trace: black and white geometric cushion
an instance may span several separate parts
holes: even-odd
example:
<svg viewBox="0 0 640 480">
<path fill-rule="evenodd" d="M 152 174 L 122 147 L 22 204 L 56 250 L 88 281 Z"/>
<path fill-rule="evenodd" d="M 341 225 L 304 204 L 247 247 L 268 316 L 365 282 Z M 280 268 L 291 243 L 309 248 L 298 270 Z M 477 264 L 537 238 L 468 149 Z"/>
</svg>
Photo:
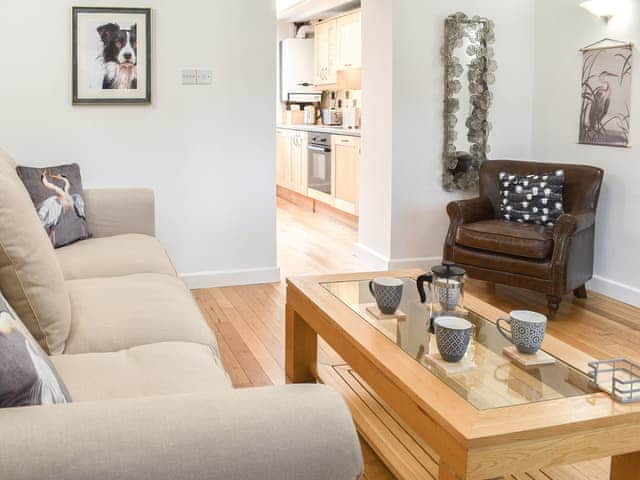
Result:
<svg viewBox="0 0 640 480">
<path fill-rule="evenodd" d="M 500 211 L 503 219 L 524 223 L 529 223 L 549 226 L 553 226 L 560 215 L 564 214 L 563 199 L 563 190 L 565 174 L 563 170 L 558 170 L 554 172 L 537 175 L 531 175 L 521 176 L 504 172 L 499 172 L 500 190 Z"/>
</svg>

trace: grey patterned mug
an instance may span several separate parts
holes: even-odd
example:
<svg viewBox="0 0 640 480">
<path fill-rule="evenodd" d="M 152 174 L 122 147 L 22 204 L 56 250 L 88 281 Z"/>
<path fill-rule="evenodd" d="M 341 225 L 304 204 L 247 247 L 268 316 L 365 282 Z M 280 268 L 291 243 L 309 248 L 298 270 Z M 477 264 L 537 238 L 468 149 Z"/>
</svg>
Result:
<svg viewBox="0 0 640 480">
<path fill-rule="evenodd" d="M 520 310 L 510 312 L 509 319 L 499 318 L 496 324 L 499 332 L 510 342 L 515 345 L 518 351 L 524 354 L 534 354 L 540 349 L 545 335 L 547 324 L 547 318 L 545 315 L 531 311 Z M 511 334 L 509 334 L 500 326 L 501 322 L 507 322 L 511 327 Z"/>
<path fill-rule="evenodd" d="M 394 315 L 400 304 L 402 297 L 403 286 L 404 284 L 402 280 L 396 278 L 384 277 L 379 277 L 369 282 L 369 289 L 376 301 L 378 307 L 383 314 L 388 315 Z"/>
<path fill-rule="evenodd" d="M 436 318 L 434 322 L 436 339 L 438 350 L 443 360 L 447 362 L 457 362 L 461 360 L 466 353 L 469 346 L 473 331 L 473 324 L 462 318 L 450 316 L 442 316 Z"/>
</svg>

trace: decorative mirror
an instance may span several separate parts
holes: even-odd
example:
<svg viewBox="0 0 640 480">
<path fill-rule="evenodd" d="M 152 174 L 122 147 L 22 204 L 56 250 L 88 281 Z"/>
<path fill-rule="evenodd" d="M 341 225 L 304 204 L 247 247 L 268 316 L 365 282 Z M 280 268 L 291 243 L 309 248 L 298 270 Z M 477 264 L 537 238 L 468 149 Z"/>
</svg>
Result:
<svg viewBox="0 0 640 480">
<path fill-rule="evenodd" d="M 447 191 L 462 190 L 472 191 L 478 188 L 479 178 L 479 167 L 486 158 L 490 150 L 488 138 L 491 127 L 488 117 L 493 98 L 489 85 L 494 84 L 497 65 L 494 59 L 494 51 L 490 45 L 495 41 L 494 23 L 490 20 L 476 16 L 470 18 L 461 12 L 448 17 L 445 22 L 445 39 L 442 54 L 445 67 L 444 142 L 444 162 L 443 185 Z"/>
</svg>

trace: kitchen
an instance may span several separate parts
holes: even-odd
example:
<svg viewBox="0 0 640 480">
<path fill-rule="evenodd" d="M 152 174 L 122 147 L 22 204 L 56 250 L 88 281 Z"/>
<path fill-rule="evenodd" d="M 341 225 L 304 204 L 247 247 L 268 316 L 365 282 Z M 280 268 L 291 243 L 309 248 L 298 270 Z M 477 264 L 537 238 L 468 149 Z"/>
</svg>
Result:
<svg viewBox="0 0 640 480">
<path fill-rule="evenodd" d="M 362 55 L 361 14 L 360 1 L 313 0 L 298 3 L 279 14 L 279 35 L 278 50 L 280 63 L 276 139 L 276 180 L 278 197 L 302 207 L 329 214 L 353 225 L 357 224 L 359 209 L 359 182 L 361 163 L 361 102 L 362 94 L 361 77 Z"/>
</svg>

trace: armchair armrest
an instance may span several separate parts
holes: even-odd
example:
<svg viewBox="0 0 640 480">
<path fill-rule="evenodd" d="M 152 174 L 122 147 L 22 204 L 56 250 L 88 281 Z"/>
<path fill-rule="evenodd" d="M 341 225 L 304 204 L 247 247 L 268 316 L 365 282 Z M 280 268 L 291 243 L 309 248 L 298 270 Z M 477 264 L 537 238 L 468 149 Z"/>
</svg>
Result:
<svg viewBox="0 0 640 480">
<path fill-rule="evenodd" d="M 357 480 L 363 472 L 363 466 L 359 442 L 349 411 L 339 395 L 326 387 L 318 385 L 292 385 L 286 386 L 222 391 L 218 393 L 170 396 L 9 409 L 0 410 L 0 422 L 4 439 L 0 453 L 0 478 L 64 480 L 114 480 L 118 479 L 169 480 L 177 479 L 208 480 L 214 478 L 240 480 L 268 479 Z"/>
<path fill-rule="evenodd" d="M 94 237 L 104 237 L 129 233 L 137 233 L 155 236 L 155 208 L 154 194 L 152 190 L 139 188 L 141 189 L 85 189 L 84 194 L 89 228 Z"/>
<path fill-rule="evenodd" d="M 472 199 L 450 202 L 447 207 L 447 212 L 450 218 L 450 224 L 444 246 L 443 257 L 446 260 L 453 260 L 453 251 L 456 240 L 458 228 L 465 224 L 490 219 L 494 217 L 493 207 L 490 201 L 485 197 L 478 197 Z"/>
<path fill-rule="evenodd" d="M 450 202 L 447 207 L 447 212 L 452 222 L 456 222 L 459 225 L 492 219 L 494 215 L 493 207 L 489 200 L 485 197 L 479 197 L 471 199 Z"/>
<path fill-rule="evenodd" d="M 554 287 L 553 293 L 556 311 L 562 296 L 568 287 L 575 288 L 591 277 L 593 261 L 593 231 L 589 232 L 595 223 L 595 210 L 588 209 L 564 214 L 560 216 L 553 227 L 554 247 L 552 258 L 552 269 L 551 274 Z"/>
<path fill-rule="evenodd" d="M 570 213 L 565 213 L 558 218 L 554 227 L 554 236 L 572 236 L 573 234 L 578 233 L 593 226 L 595 222 L 595 211 L 589 209 Z"/>
</svg>

